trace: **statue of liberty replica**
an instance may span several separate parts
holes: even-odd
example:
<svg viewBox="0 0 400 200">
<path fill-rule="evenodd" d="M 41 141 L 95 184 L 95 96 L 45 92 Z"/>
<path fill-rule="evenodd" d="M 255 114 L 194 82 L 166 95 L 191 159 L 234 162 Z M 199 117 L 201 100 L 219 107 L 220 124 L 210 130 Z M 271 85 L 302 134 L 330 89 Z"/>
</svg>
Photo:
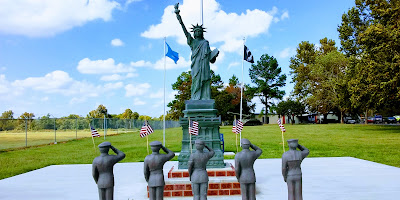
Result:
<svg viewBox="0 0 400 200">
<path fill-rule="evenodd" d="M 215 151 L 215 155 L 208 161 L 207 166 L 209 168 L 224 168 L 223 153 L 221 149 L 219 127 L 222 119 L 216 115 L 217 111 L 214 107 L 215 101 L 211 99 L 211 84 L 210 63 L 214 63 L 219 53 L 217 49 L 211 51 L 208 41 L 204 37 L 205 28 L 201 25 L 192 25 L 193 36 L 189 33 L 184 24 L 180 15 L 179 4 L 178 2 L 175 6 L 175 13 L 180 24 L 187 39 L 187 44 L 189 45 L 192 52 L 191 59 L 191 74 L 192 78 L 191 93 L 191 99 L 186 101 L 185 104 L 184 117 L 180 118 L 180 123 L 183 129 L 182 149 L 178 158 L 179 162 L 178 169 L 187 169 L 189 157 L 192 152 L 197 150 L 194 145 L 194 140 L 201 139 L 204 143 Z M 196 133 L 192 136 L 189 129 L 194 122 L 198 123 L 198 133 Z"/>
</svg>

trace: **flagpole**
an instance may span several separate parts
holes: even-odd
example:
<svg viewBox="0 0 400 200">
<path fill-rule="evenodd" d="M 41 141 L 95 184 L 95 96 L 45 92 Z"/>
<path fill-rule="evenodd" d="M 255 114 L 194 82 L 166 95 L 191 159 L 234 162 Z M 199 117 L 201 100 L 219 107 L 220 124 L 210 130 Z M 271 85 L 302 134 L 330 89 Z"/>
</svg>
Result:
<svg viewBox="0 0 400 200">
<path fill-rule="evenodd" d="M 237 142 L 238 137 L 236 136 L 238 136 L 237 132 L 237 128 L 236 115 L 234 115 L 234 123 L 236 123 L 236 131 L 235 129 L 236 134 L 235 132 L 236 138 L 235 140 L 237 151 L 238 154 L 238 140 Z"/>
<path fill-rule="evenodd" d="M 189 135 L 190 139 L 189 137 L 190 141 L 190 152 L 192 155 L 192 144 L 191 140 L 192 136 L 191 138 L 192 133 L 191 135 L 190 130 L 190 118 L 188 118 L 189 124 L 188 129 Z"/>
<path fill-rule="evenodd" d="M 243 93 L 242 95 L 243 91 L 244 75 L 243 76 L 244 72 L 244 51 L 243 49 L 242 65 L 242 74 L 241 89 L 240 107 L 240 121 L 242 121 L 242 114 L 243 98 Z M 244 50 L 245 42 L 245 37 L 243 37 L 243 48 Z M 240 140 L 242 139 L 242 135 L 240 131 Z"/>
<path fill-rule="evenodd" d="M 148 138 L 149 134 L 146 135 L 147 145 L 146 144 L 147 148 L 147 153 L 149 156 L 149 143 Z M 146 134 L 148 130 L 147 129 L 147 120 L 145 120 L 146 130 Z"/>
<path fill-rule="evenodd" d="M 281 131 L 282 136 L 282 140 L 283 152 L 285 152 L 284 141 L 284 137 L 283 133 L 285 132 Z"/>
<path fill-rule="evenodd" d="M 201 23 L 203 26 L 204 21 L 203 23 L 203 0 L 201 0 Z"/>
<path fill-rule="evenodd" d="M 96 154 L 96 149 L 94 139 L 92 133 L 91 133 L 93 145 L 94 145 L 94 150 Z M 89 128 L 91 132 L 91 127 L 89 122 Z"/>
<path fill-rule="evenodd" d="M 166 37 L 164 37 L 164 46 L 163 44 L 164 48 L 164 104 L 163 109 L 164 107 L 163 116 L 163 146 L 165 146 L 165 114 L 166 116 L 165 109 L 165 92 L 166 94 L 165 90 L 166 86 L 165 88 L 166 82 Z"/>
</svg>

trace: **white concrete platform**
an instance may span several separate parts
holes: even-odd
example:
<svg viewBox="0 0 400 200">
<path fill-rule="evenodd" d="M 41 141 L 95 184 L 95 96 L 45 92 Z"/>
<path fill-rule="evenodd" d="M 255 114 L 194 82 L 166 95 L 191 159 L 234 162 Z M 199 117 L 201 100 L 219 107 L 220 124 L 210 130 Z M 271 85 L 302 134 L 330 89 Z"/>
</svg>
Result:
<svg viewBox="0 0 400 200">
<path fill-rule="evenodd" d="M 385 165 L 349 157 L 334 158 L 306 158 L 302 163 L 303 177 L 303 199 L 308 200 L 391 200 L 400 198 L 400 168 Z M 91 164 L 83 165 L 63 165 L 51 166 L 9 178 L 0 180 L 0 200 L 6 200 L 98 200 L 97 187 L 91 176 Z M 287 187 L 281 175 L 281 159 L 258 159 L 255 164 L 257 183 L 257 200 L 287 200 Z M 114 167 L 115 181 L 115 200 L 146 200 L 146 183 L 143 176 L 143 163 L 119 163 Z M 210 200 L 217 199 L 241 200 L 240 196 L 235 197 L 209 197 Z M 164 170 L 165 175 L 176 161 L 165 163 Z M 180 200 L 188 200 L 193 198 L 173 198 Z M 233 162 L 233 160 L 226 160 L 226 162 Z"/>
</svg>

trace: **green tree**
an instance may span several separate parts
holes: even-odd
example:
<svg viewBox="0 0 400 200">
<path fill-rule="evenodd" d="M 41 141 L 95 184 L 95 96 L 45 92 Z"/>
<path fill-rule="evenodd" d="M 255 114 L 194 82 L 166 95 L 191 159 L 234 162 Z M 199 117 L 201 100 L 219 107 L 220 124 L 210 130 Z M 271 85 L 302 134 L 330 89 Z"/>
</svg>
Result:
<svg viewBox="0 0 400 200">
<path fill-rule="evenodd" d="M 305 111 L 305 106 L 300 101 L 296 101 L 291 99 L 287 99 L 289 100 L 279 102 L 276 107 L 275 109 L 277 113 L 278 114 L 282 116 L 288 116 L 289 119 L 291 119 L 291 124 L 294 124 L 294 118 L 292 117 L 302 115 Z"/>
<path fill-rule="evenodd" d="M 132 116 L 132 120 L 133 119 L 137 120 L 139 117 L 140 116 L 138 112 L 133 112 Z"/>
<path fill-rule="evenodd" d="M 178 94 L 175 95 L 175 99 L 168 103 L 167 106 L 171 108 L 170 109 L 167 113 L 167 115 L 172 116 L 170 117 L 178 121 L 179 117 L 183 117 L 183 112 L 181 112 L 185 109 L 185 105 L 184 101 L 190 99 L 191 93 L 190 88 L 191 90 L 191 76 L 190 72 L 183 72 L 178 76 L 177 80 L 173 85 L 172 83 L 172 88 L 173 90 L 177 90 Z"/>
<path fill-rule="evenodd" d="M 13 120 L 11 120 L 15 118 L 13 116 L 14 114 L 12 110 L 8 110 L 3 112 L 0 118 L 0 131 L 3 130 L 11 130 L 15 128 L 15 124 Z"/>
<path fill-rule="evenodd" d="M 7 111 L 4 111 L 1 116 L 0 118 L 3 119 L 14 119 L 13 115 L 14 115 L 13 111 L 11 110 Z"/>
<path fill-rule="evenodd" d="M 348 61 L 344 54 L 340 53 L 335 46 L 335 41 L 326 38 L 320 39 L 320 48 L 315 48 L 315 45 L 308 42 L 301 42 L 297 50 L 297 54 L 291 58 L 290 63 L 291 72 L 293 75 L 293 81 L 295 85 L 294 95 L 308 104 L 310 111 L 317 111 L 324 114 L 325 118 L 326 118 L 328 112 L 338 109 L 341 114 L 349 110 L 350 106 L 348 99 L 349 99 L 348 82 L 349 78 Z"/>
<path fill-rule="evenodd" d="M 264 105 L 266 109 L 267 114 L 271 103 L 272 102 L 268 102 L 272 99 L 282 99 L 283 95 L 285 95 L 285 91 L 279 89 L 284 86 L 285 86 L 286 76 L 285 74 L 281 74 L 282 70 L 278 65 L 277 59 L 272 56 L 267 55 L 269 54 L 263 54 L 257 64 L 252 64 L 249 70 L 249 74 L 252 81 L 256 86 L 254 87 L 248 87 L 248 94 L 251 94 L 251 96 L 258 96 Z M 267 117 L 265 113 L 265 118 Z"/>
<path fill-rule="evenodd" d="M 132 110 L 128 108 L 128 109 L 125 110 L 121 115 L 121 119 L 133 119 L 133 111 Z"/>
<path fill-rule="evenodd" d="M 400 1 L 390 0 L 355 0 L 355 6 L 346 13 L 342 15 L 342 22 L 338 29 L 343 51 L 350 60 L 351 73 L 352 75 L 349 84 L 349 89 L 351 96 L 351 100 L 353 107 L 364 108 L 367 114 L 369 108 L 373 110 L 397 106 L 400 102 L 400 32 L 399 28 L 400 14 Z"/>
<path fill-rule="evenodd" d="M 104 105 L 100 104 L 97 109 L 90 111 L 88 115 L 87 114 L 87 118 L 103 118 L 108 112 L 107 113 L 107 109 Z M 108 117 L 107 115 L 106 117 Z"/>
</svg>

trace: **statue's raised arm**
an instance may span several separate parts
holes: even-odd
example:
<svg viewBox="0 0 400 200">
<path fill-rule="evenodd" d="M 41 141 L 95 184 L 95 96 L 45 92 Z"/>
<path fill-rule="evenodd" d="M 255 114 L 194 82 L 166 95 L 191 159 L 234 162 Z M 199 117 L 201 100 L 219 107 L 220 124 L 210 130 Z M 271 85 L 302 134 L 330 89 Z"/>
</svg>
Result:
<svg viewBox="0 0 400 200">
<path fill-rule="evenodd" d="M 193 39 L 191 35 L 187 30 L 185 26 L 179 13 L 180 13 L 179 7 L 179 3 L 176 3 L 174 7 L 175 8 L 175 12 L 178 20 L 182 27 L 184 33 L 188 41 L 189 44 L 189 40 L 192 40 Z"/>
</svg>

